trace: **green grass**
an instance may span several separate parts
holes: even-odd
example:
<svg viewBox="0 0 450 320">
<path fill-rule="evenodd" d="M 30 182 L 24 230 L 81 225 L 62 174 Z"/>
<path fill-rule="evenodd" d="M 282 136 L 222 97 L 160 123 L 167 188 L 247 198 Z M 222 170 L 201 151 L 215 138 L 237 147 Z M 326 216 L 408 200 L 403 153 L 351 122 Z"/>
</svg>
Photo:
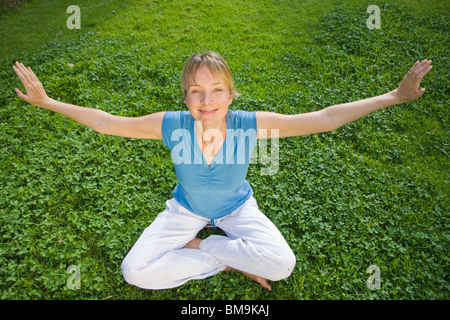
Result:
<svg viewBox="0 0 450 320">
<path fill-rule="evenodd" d="M 80 31 L 65 28 L 66 9 L 73 1 L 45 1 L 30 1 L 18 9 L 1 11 L 0 110 L 0 298 L 8 299 L 449 299 L 448 172 L 449 168 L 448 83 L 449 6 L 439 1 L 380 1 L 382 25 L 380 30 L 367 30 L 367 1 L 348 1 L 344 6 L 338 1 L 209 1 L 80 1 L 82 19 Z M 248 178 L 260 207 L 279 228 L 297 255 L 297 266 L 290 278 L 272 284 L 273 290 L 269 294 L 243 275 L 222 273 L 208 279 L 188 282 L 180 288 L 158 291 L 142 290 L 124 283 L 119 264 L 143 230 L 162 210 L 176 183 L 169 152 L 160 142 L 120 138 L 100 135 L 60 115 L 28 105 L 16 98 L 13 88 L 20 85 L 10 65 L 17 59 L 34 68 L 50 96 L 63 101 L 102 109 L 117 115 L 137 116 L 163 110 L 183 109 L 179 78 L 184 61 L 194 52 L 207 49 L 218 51 L 228 60 L 241 95 L 233 104 L 234 109 L 272 111 L 290 113 L 313 111 L 329 105 L 381 94 L 396 87 L 416 59 L 432 58 L 434 68 L 422 83 L 428 90 L 420 100 L 380 111 L 330 133 L 280 140 L 280 161 L 277 175 L 261 175 L 261 163 L 250 165 Z M 69 290 L 66 286 L 69 265 L 78 265 L 81 271 L 81 290 Z M 370 291 L 366 285 L 369 265 L 380 266 L 382 288 Z"/>
</svg>

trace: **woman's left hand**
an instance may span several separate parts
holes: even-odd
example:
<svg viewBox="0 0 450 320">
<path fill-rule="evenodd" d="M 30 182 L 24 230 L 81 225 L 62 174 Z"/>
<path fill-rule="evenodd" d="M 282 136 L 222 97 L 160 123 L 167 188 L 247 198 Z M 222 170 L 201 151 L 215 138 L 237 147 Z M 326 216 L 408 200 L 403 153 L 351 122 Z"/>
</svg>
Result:
<svg viewBox="0 0 450 320">
<path fill-rule="evenodd" d="M 405 76 L 397 89 L 395 90 L 398 98 L 401 103 L 408 102 L 415 100 L 422 96 L 425 91 L 425 88 L 419 89 L 422 78 L 432 69 L 431 60 L 426 59 L 421 62 L 417 61 Z"/>
</svg>

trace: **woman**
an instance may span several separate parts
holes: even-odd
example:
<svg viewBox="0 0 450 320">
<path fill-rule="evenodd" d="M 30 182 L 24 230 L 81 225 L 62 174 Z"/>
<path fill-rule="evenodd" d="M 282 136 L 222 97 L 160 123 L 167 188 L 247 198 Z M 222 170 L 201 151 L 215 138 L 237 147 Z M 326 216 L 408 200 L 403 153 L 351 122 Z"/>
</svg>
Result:
<svg viewBox="0 0 450 320">
<path fill-rule="evenodd" d="M 25 87 L 26 94 L 16 88 L 17 96 L 31 104 L 60 113 L 100 133 L 133 138 L 160 139 L 170 149 L 178 180 L 171 200 L 166 201 L 166 208 L 145 230 L 122 262 L 122 271 L 126 281 L 141 288 L 160 289 L 176 287 L 192 279 L 202 279 L 223 271 L 233 270 L 239 271 L 259 283 L 266 289 L 272 290 L 267 280 L 277 281 L 287 277 L 292 273 L 296 262 L 294 254 L 276 227 L 258 208 L 251 187 L 245 179 L 248 168 L 250 154 L 261 132 L 277 132 L 279 137 L 297 136 L 330 131 L 381 108 L 414 100 L 423 95 L 425 89 L 419 89 L 420 81 L 431 69 L 431 60 L 417 61 L 404 78 L 397 89 L 382 95 L 354 102 L 331 106 L 315 112 L 292 115 L 286 115 L 269 112 L 230 111 L 229 107 L 236 93 L 227 62 L 216 52 L 195 53 L 184 66 L 181 81 L 185 102 L 189 111 L 160 112 L 140 117 L 118 117 L 97 109 L 86 108 L 56 101 L 48 97 L 42 85 L 31 69 L 18 62 L 12 67 Z M 208 223 L 221 228 L 227 236 L 212 235 L 205 239 L 196 238 L 198 233 Z"/>
</svg>

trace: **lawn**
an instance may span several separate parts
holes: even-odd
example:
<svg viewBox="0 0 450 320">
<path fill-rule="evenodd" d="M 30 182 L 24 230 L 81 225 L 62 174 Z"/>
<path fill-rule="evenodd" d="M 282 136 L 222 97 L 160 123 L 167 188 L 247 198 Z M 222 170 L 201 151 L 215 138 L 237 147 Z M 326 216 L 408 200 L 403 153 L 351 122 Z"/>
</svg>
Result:
<svg viewBox="0 0 450 320">
<path fill-rule="evenodd" d="M 367 29 L 368 1 L 297 1 L 293 0 L 229 1 L 92 1 L 78 1 L 81 11 L 81 30 L 66 28 L 68 0 L 28 1 L 18 8 L 0 10 L 0 63 L 0 227 L 0 298 L 5 299 L 293 299 L 449 299 L 449 106 L 449 36 L 450 6 L 439 1 L 379 1 L 381 29 Z M 52 98 L 125 116 L 139 116 L 158 111 L 183 109 L 179 78 L 184 61 L 194 52 L 205 50 L 219 51 L 228 61 L 241 96 L 233 102 L 232 109 L 273 111 L 290 114 L 318 110 L 326 106 L 382 94 L 396 87 L 415 60 L 432 59 L 434 68 L 424 79 L 425 95 L 417 101 L 377 112 L 330 133 L 280 139 L 278 171 L 270 176 L 260 173 L 267 165 L 260 161 L 250 166 L 248 179 L 261 209 L 276 224 L 297 256 L 297 265 L 291 277 L 273 284 L 269 293 L 244 276 L 234 273 L 221 273 L 205 280 L 191 281 L 179 288 L 157 291 L 143 290 L 124 283 L 120 268 L 121 261 L 142 232 L 163 209 L 177 182 L 169 154 L 162 142 L 103 136 L 62 116 L 29 105 L 15 97 L 14 87 L 21 86 L 11 67 L 16 59 L 31 66 Z M 80 271 L 81 289 L 69 289 L 67 267 L 76 265 Z M 369 266 L 379 267 L 380 287 L 371 290 L 367 284 Z"/>
</svg>

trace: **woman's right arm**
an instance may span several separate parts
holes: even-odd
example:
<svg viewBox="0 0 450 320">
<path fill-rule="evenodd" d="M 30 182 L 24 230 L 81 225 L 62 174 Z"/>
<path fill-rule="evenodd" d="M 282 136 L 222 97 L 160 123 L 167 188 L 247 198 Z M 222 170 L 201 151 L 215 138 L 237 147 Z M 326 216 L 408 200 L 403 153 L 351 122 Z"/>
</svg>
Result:
<svg viewBox="0 0 450 320">
<path fill-rule="evenodd" d="M 48 97 L 40 81 L 33 72 L 30 67 L 26 68 L 22 63 L 16 62 L 13 68 L 19 78 L 24 86 L 26 93 L 24 94 L 17 87 L 15 90 L 18 96 L 29 103 L 64 115 L 100 133 L 111 135 L 133 138 L 158 139 L 162 139 L 161 130 L 162 119 L 165 112 L 160 112 L 140 117 L 125 117 L 115 116 L 101 110 L 97 109 L 88 108 L 60 102 Z"/>
</svg>

